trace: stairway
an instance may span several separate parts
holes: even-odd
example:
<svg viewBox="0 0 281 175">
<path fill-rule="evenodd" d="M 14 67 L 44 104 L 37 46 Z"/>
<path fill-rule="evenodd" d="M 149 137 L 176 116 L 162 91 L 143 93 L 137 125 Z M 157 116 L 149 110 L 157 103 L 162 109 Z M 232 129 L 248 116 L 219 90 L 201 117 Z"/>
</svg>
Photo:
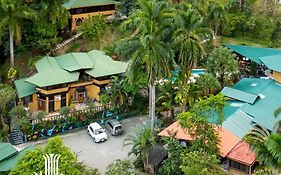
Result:
<svg viewBox="0 0 281 175">
<path fill-rule="evenodd" d="M 23 133 L 19 130 L 13 130 L 10 134 L 10 139 L 12 144 L 15 145 L 22 144 L 23 142 Z"/>
</svg>

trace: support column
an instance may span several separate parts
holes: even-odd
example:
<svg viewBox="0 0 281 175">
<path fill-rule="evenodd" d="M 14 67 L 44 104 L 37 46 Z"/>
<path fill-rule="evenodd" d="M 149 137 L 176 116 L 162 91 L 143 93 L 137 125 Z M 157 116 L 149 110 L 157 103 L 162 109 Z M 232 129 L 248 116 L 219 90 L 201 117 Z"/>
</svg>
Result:
<svg viewBox="0 0 281 175">
<path fill-rule="evenodd" d="M 46 104 L 45 108 L 47 113 L 49 113 L 49 97 L 47 95 L 46 99 L 46 103 L 45 106 Z"/>
</svg>

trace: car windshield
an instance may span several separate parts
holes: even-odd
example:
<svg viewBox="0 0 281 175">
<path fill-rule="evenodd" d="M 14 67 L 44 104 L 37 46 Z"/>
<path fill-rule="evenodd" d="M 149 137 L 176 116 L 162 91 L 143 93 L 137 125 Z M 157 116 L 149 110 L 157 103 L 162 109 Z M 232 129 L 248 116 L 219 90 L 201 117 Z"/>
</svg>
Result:
<svg viewBox="0 0 281 175">
<path fill-rule="evenodd" d="M 116 126 L 115 129 L 117 130 L 121 130 L 122 128 L 121 124 L 120 126 Z"/>
<path fill-rule="evenodd" d="M 102 134 L 104 132 L 103 129 L 100 128 L 100 129 L 95 130 L 95 135 Z"/>
</svg>

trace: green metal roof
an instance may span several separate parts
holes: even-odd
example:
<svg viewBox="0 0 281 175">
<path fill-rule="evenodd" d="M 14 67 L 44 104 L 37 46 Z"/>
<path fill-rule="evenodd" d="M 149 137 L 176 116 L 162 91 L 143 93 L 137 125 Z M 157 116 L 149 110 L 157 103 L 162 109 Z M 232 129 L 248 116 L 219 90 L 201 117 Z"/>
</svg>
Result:
<svg viewBox="0 0 281 175">
<path fill-rule="evenodd" d="M 64 55 L 56 57 L 44 57 L 38 61 L 35 65 L 38 73 L 30 77 L 25 79 L 26 84 L 23 83 L 24 80 L 18 80 L 18 86 L 17 90 L 21 97 L 29 95 L 35 91 L 31 91 L 31 87 L 35 85 L 39 87 L 44 87 L 49 86 L 78 81 L 80 72 L 78 70 L 83 69 L 89 75 L 95 78 L 123 73 L 127 70 L 128 64 L 124 62 L 116 61 L 113 60 L 102 51 L 97 50 L 93 50 L 87 53 L 71 53 Z M 23 85 L 29 89 L 20 89 Z M 29 82 L 32 85 L 28 85 Z M 20 92 L 24 90 L 24 93 Z"/>
<path fill-rule="evenodd" d="M 255 95 L 242 91 L 232 88 L 228 87 L 224 87 L 222 91 L 222 94 L 228 97 L 244 102 L 252 104 L 254 103 L 258 96 L 256 95 Z"/>
<path fill-rule="evenodd" d="M 280 115 L 279 118 L 275 118 L 273 114 L 276 109 L 281 106 L 281 85 L 273 80 L 270 79 L 271 82 L 265 87 L 263 91 L 261 91 L 259 95 L 260 97 L 253 105 L 247 104 L 243 105 L 241 108 L 244 112 L 253 117 L 253 121 L 258 124 L 265 127 L 270 130 L 272 130 L 275 124 L 279 119 L 280 121 Z"/>
<path fill-rule="evenodd" d="M 253 103 L 247 102 L 245 99 L 246 104 L 242 105 L 240 108 L 243 112 L 252 117 L 252 122 L 260 125 L 270 130 L 272 130 L 275 124 L 281 118 L 276 118 L 273 114 L 276 109 L 281 106 L 281 84 L 278 83 L 271 79 L 246 78 L 241 80 L 235 85 L 234 85 L 232 89 L 229 93 L 228 90 L 224 91 L 227 96 L 231 96 L 238 100 L 241 100 L 241 92 L 244 92 L 245 96 L 252 93 L 259 97 Z M 228 89 L 227 87 L 223 89 Z"/>
<path fill-rule="evenodd" d="M 258 96 L 260 93 L 262 91 L 273 81 L 269 79 L 265 79 L 249 78 L 243 78 L 237 83 L 231 87 L 231 88 L 251 94 Z"/>
<path fill-rule="evenodd" d="M 18 160 L 22 158 L 22 156 L 24 156 L 25 155 L 27 151 L 32 150 L 35 148 L 32 146 L 30 146 L 26 148 L 18 152 L 18 153 L 11 157 L 1 162 L 0 163 L 0 172 L 4 172 L 9 171 L 16 166 Z"/>
<path fill-rule="evenodd" d="M 274 55 L 265 57 L 261 57 L 260 59 L 262 62 L 263 63 L 270 69 L 278 72 L 281 72 L 281 54 L 279 55 Z"/>
<path fill-rule="evenodd" d="M 84 72 L 93 77 L 100 77 L 105 76 L 118 74 L 123 73 L 125 72 L 128 66 L 128 64 L 124 62 L 116 61 L 114 61 L 102 51 L 98 50 L 93 50 L 89 52 L 88 53 L 88 54 L 94 64 L 94 67 L 90 70 Z"/>
<path fill-rule="evenodd" d="M 36 93 L 35 87 L 36 86 L 29 83 L 28 84 L 25 80 L 25 77 L 24 79 L 20 79 L 15 81 L 15 83 L 14 81 L 16 89 L 18 97 L 18 98 L 22 98 L 33 94 Z"/>
<path fill-rule="evenodd" d="M 26 79 L 26 81 L 39 87 L 43 87 L 65 83 L 78 81 L 79 76 L 79 72 L 71 72 L 71 73 L 60 68 L 58 64 L 55 59 L 56 58 L 50 57 L 45 57 L 41 59 L 35 65 L 38 72 L 38 73 Z"/>
<path fill-rule="evenodd" d="M 87 7 L 94 6 L 103 5 L 116 4 L 116 1 L 110 0 L 69 0 L 69 1 L 63 4 L 63 6 L 67 9 L 71 9 L 83 7 Z"/>
<path fill-rule="evenodd" d="M 82 69 L 89 69 L 93 68 L 93 63 L 87 54 L 88 53 L 70 53 L 60 56 L 56 57 L 56 60 L 61 68 L 71 72 L 74 71 L 76 71 Z"/>
<path fill-rule="evenodd" d="M 245 103 L 238 101 L 228 100 L 227 99 L 226 104 L 223 110 L 224 114 L 224 119 L 223 121 L 227 120 L 230 116 L 234 113 L 244 104 L 245 104 Z M 218 120 L 218 116 L 216 112 L 215 115 L 213 118 L 209 118 L 208 120 L 210 123 L 214 123 Z"/>
<path fill-rule="evenodd" d="M 0 142 L 0 162 L 16 154 L 17 153 L 17 149 L 13 147 L 10 143 L 6 143 Z"/>
<path fill-rule="evenodd" d="M 274 55 L 278 55 L 281 54 L 281 49 L 265 48 L 250 46 L 235 45 L 229 44 L 224 44 L 224 46 L 230 49 L 239 54 L 244 56 L 249 59 L 259 64 L 261 64 L 260 58 L 263 57 Z"/>
<path fill-rule="evenodd" d="M 253 126 L 252 124 L 252 120 L 250 116 L 249 116 L 241 110 L 238 110 L 232 114 L 227 120 L 223 122 L 222 127 L 226 129 L 236 136 L 240 138 L 243 138 L 247 133 Z"/>
</svg>

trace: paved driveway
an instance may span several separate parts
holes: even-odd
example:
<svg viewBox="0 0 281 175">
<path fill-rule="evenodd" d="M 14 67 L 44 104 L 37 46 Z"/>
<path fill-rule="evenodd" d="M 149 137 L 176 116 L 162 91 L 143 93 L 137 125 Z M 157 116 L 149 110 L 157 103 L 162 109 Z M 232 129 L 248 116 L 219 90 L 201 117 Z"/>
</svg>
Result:
<svg viewBox="0 0 281 175">
<path fill-rule="evenodd" d="M 123 141 L 126 135 L 134 133 L 135 128 L 139 125 L 143 125 L 144 120 L 145 121 L 149 119 L 146 117 L 136 117 L 132 118 L 126 119 L 120 122 L 123 124 L 124 134 L 120 136 L 112 136 L 106 131 L 108 135 L 108 140 L 104 142 L 99 143 L 95 143 L 91 137 L 87 133 L 86 129 L 64 135 L 61 136 L 65 145 L 69 147 L 72 151 L 78 154 L 78 160 L 84 162 L 88 165 L 92 167 L 96 168 L 102 173 L 104 173 L 107 165 L 113 162 L 118 159 L 128 159 L 128 153 L 132 147 L 130 146 L 123 147 Z M 44 142 L 40 144 L 44 144 Z M 23 145 L 20 146 L 23 147 Z M 27 143 L 30 144 L 32 143 Z"/>
</svg>

